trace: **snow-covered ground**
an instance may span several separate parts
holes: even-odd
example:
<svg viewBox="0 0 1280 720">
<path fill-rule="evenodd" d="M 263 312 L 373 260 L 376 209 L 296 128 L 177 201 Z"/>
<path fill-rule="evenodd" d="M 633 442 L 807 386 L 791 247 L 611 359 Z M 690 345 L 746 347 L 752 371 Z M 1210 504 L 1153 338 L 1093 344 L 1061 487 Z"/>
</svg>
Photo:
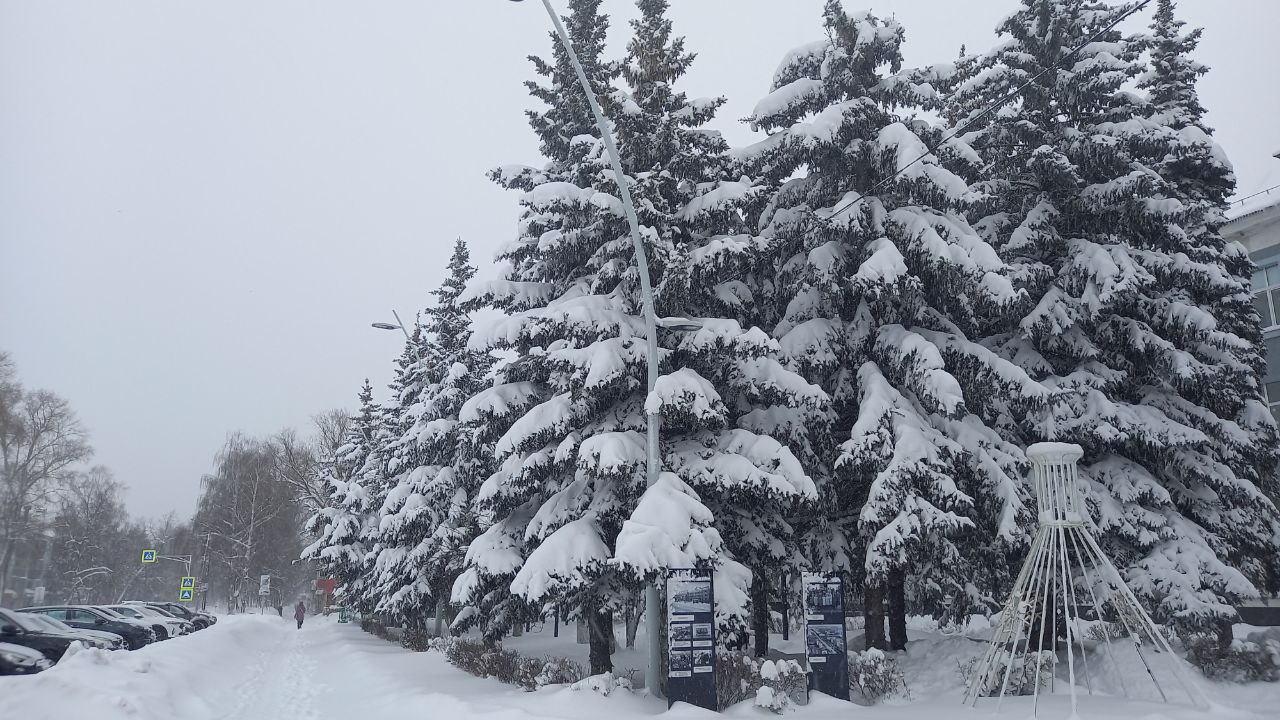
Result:
<svg viewBox="0 0 1280 720">
<path fill-rule="evenodd" d="M 29 677 L 0 677 L 0 718 L 30 720 L 387 720 L 403 718 L 513 720 L 562 719 L 569 720 L 632 720 L 664 713 L 665 703 L 640 694 L 616 693 L 608 697 L 554 686 L 533 693 L 461 673 L 436 653 L 412 653 L 329 618 L 312 618 L 300 632 L 289 620 L 271 616 L 227 616 L 211 629 L 132 652 L 81 651 L 43 674 Z M 992 717 L 989 704 L 971 712 L 961 707 L 957 664 L 981 650 L 979 643 L 959 637 L 944 638 L 917 632 L 921 639 L 913 643 L 902 660 L 912 699 L 867 709 L 820 696 L 792 714 L 799 720 L 834 720 L 855 714 L 869 720 L 933 720 L 963 712 Z M 1108 720 L 1248 720 L 1280 717 L 1280 684 L 1206 686 L 1214 707 L 1210 710 L 1097 696 L 1081 698 L 1080 717 Z M 549 625 L 544 632 L 515 639 L 511 646 L 574 657 L 572 627 L 563 628 L 560 639 L 551 639 Z M 1042 699 L 1040 718 L 1066 718 L 1066 696 Z M 1008 699 L 999 717 L 1023 719 L 1031 714 L 1028 698 Z M 716 717 L 714 713 L 682 705 L 664 716 L 671 719 Z M 726 713 L 732 717 L 772 717 L 746 703 Z M 619 667 L 643 664 L 638 653 L 631 651 L 620 658 Z"/>
</svg>

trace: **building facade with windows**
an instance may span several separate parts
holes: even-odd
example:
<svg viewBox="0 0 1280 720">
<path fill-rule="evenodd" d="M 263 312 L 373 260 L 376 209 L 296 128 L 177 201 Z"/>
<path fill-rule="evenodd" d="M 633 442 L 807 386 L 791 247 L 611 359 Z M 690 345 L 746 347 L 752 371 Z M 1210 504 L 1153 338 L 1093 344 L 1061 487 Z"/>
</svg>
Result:
<svg viewBox="0 0 1280 720">
<path fill-rule="evenodd" d="M 1280 423 L 1280 185 L 1255 194 L 1232 206 L 1227 213 L 1228 223 L 1221 228 L 1225 239 L 1239 241 L 1246 249 L 1257 267 L 1252 284 L 1255 305 L 1261 318 L 1267 363 L 1264 385 L 1267 400 L 1273 415 Z"/>
</svg>

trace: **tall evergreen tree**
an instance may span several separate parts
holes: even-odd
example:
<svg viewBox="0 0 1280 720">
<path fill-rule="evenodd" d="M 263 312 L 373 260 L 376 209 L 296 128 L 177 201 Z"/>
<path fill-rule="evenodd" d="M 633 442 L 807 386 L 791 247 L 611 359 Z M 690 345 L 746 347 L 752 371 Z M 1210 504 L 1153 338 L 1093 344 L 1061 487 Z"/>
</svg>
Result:
<svg viewBox="0 0 1280 720">
<path fill-rule="evenodd" d="M 985 187 L 996 204 L 975 223 L 1017 271 L 1015 277 L 1034 300 L 1016 327 L 992 346 L 1060 396 L 1060 401 L 1024 415 L 1020 422 L 1022 441 L 1064 440 L 1085 446 L 1084 477 L 1104 546 L 1126 574 L 1130 587 L 1152 605 L 1157 619 L 1193 631 L 1234 616 L 1231 600 L 1250 593 L 1276 555 L 1276 510 L 1260 489 L 1275 472 L 1275 428 L 1260 399 L 1260 344 L 1242 275 L 1248 261 L 1239 248 L 1226 245 L 1217 232 L 1231 168 L 1200 123 L 1193 82 L 1200 70 L 1188 56 L 1196 36 L 1179 37 L 1170 2 L 1161 3 L 1153 39 L 1126 37 L 1112 26 L 1127 9 L 1092 0 L 1025 0 L 997 31 L 1007 39 L 983 59 L 984 70 L 955 97 L 958 117 L 976 127 L 966 138 L 992 167 L 994 178 Z M 1132 92 L 1129 84 L 1144 73 L 1140 53 L 1149 44 L 1154 65 L 1140 82 L 1150 93 L 1149 101 Z M 1025 84 L 1014 103 L 998 113 L 983 113 L 988 104 Z"/>
<path fill-rule="evenodd" d="M 524 192 L 520 239 L 501 255 L 510 268 L 503 279 L 486 285 L 475 297 L 503 309 L 508 317 L 475 338 L 475 346 L 513 349 L 519 357 L 498 370 L 497 384 L 464 406 L 464 420 L 475 421 L 479 435 L 493 437 L 503 467 L 481 487 L 480 499 L 493 521 L 472 546 L 465 586 L 494 600 L 488 579 L 511 576 L 511 591 L 525 602 L 579 608 L 591 628 L 591 671 L 610 671 L 612 613 L 640 584 L 670 566 L 719 565 L 730 570 L 724 577 L 743 578 L 713 521 L 742 526 L 740 549 L 785 556 L 786 550 L 768 542 L 786 528 L 763 520 L 757 528 L 727 511 L 713 516 L 698 494 L 703 490 L 729 498 L 730 489 L 774 506 L 812 493 L 811 484 L 785 446 L 737 421 L 756 407 L 812 404 L 822 394 L 768 356 L 779 349 L 765 334 L 730 319 L 707 320 L 699 332 L 661 331 L 662 376 L 653 395 L 646 400 L 646 346 L 634 252 L 614 178 L 597 133 L 579 134 L 567 145 L 549 141 L 572 131 L 539 119 L 551 118 L 572 128 L 573 109 L 587 110 L 566 86 L 560 93 L 539 95 L 554 107 L 533 117 L 549 162 L 542 168 L 505 168 L 496 179 Z M 740 223 L 734 202 L 749 187 L 719 181 L 727 161 L 723 140 L 701 128 L 721 101 L 688 99 L 670 86 L 692 59 L 671 35 L 664 2 L 645 2 L 625 67 L 632 92 L 615 91 L 606 98 L 617 122 L 627 179 L 635 193 L 652 276 L 663 313 L 697 314 L 721 308 L 728 296 L 715 293 L 751 255 L 752 239 L 727 237 L 718 229 Z M 662 477 L 652 489 L 645 484 L 645 433 L 650 412 L 663 416 Z M 574 37 L 592 80 L 603 90 L 618 70 L 600 62 L 602 33 Z M 597 2 L 577 5 L 570 27 L 601 28 Z M 724 597 L 741 599 L 722 613 L 724 625 L 741 627 L 746 594 L 727 592 Z"/>
<path fill-rule="evenodd" d="M 361 408 L 352 419 L 345 444 L 338 450 L 333 461 L 320 466 L 320 483 L 330 488 L 330 503 L 307 519 L 305 529 L 315 540 L 303 550 L 301 557 L 317 564 L 321 573 L 337 580 L 339 597 L 345 602 L 354 602 L 359 594 L 368 548 L 365 544 L 366 530 L 376 509 L 372 505 L 362 472 L 371 453 L 380 421 L 381 410 L 373 400 L 372 388 L 367 378 L 358 396 Z"/>
<path fill-rule="evenodd" d="M 434 605 L 439 613 L 462 569 L 465 550 L 474 535 L 475 518 L 471 510 L 472 493 L 487 475 L 484 449 L 475 445 L 471 434 L 462 432 L 457 416 L 464 401 L 480 390 L 489 364 L 487 355 L 466 349 L 470 320 L 458 301 L 474 271 L 465 242 L 456 241 L 445 281 L 433 292 L 437 303 L 423 312 L 426 320 L 409 382 L 402 388 L 400 404 L 403 409 L 403 434 L 392 444 L 396 458 L 394 487 L 389 491 L 380 511 L 380 547 L 374 566 L 377 609 L 421 629 Z"/>
<path fill-rule="evenodd" d="M 772 292 L 773 273 L 763 240 L 752 233 L 743 212 L 759 192 L 752 179 L 732 174 L 738 169 L 720 133 L 706 129 L 724 98 L 689 98 L 677 86 L 696 58 L 673 31 L 666 0 L 639 0 L 640 14 L 621 70 L 629 89 L 614 93 L 620 149 L 658 276 L 658 310 L 661 315 L 701 318 L 702 329 L 670 346 L 669 367 L 683 369 L 664 378 L 659 390 L 686 378 L 709 390 L 707 407 L 691 414 L 684 400 L 663 407 L 663 437 L 677 440 L 664 455 L 664 464 L 696 491 L 711 513 L 711 523 L 725 544 L 720 563 L 740 563 L 750 570 L 751 613 L 757 653 L 767 655 L 770 582 L 784 571 L 803 564 L 788 515 L 816 499 L 816 489 L 789 446 L 804 447 L 810 425 L 821 417 L 826 395 L 780 363 L 781 347 L 758 327 L 763 317 L 760 302 Z M 661 568 L 646 561 L 651 549 L 641 540 L 643 524 L 633 515 L 633 527 L 618 543 L 619 562 L 647 581 Z M 722 626 L 725 636 L 742 635 L 740 608 L 722 602 Z M 692 392 L 685 383 L 678 392 Z"/>
<path fill-rule="evenodd" d="M 494 172 L 494 179 L 507 188 L 522 191 L 523 214 L 517 239 L 498 254 L 508 268 L 502 279 L 487 284 L 475 299 L 508 312 L 508 318 L 474 339 L 473 348 L 513 348 L 521 357 L 498 369 L 495 385 L 469 401 L 462 414 L 478 437 L 492 440 L 502 467 L 483 486 L 476 501 L 487 516 L 485 531 L 472 543 L 467 572 L 458 589 L 487 613 L 509 619 L 524 601 L 540 604 L 555 599 L 582 613 L 591 628 L 590 660 L 593 674 L 611 670 L 612 608 L 619 597 L 621 578 L 609 567 L 610 545 L 636 495 L 636 485 L 614 475 L 578 476 L 578 444 L 586 437 L 625 430 L 641 416 L 635 392 L 643 381 L 643 343 L 634 295 L 617 288 L 631 267 L 627 230 L 617 195 L 596 189 L 606 185 L 607 164 L 589 106 L 564 49 L 553 34 L 553 62 L 530 58 L 548 84 L 527 83 L 531 94 L 547 107 L 527 113 L 547 162 L 542 168 L 506 167 Z M 608 18 L 600 12 L 600 0 L 572 0 L 565 26 L 589 79 L 602 91 L 618 71 L 603 59 Z M 476 594 L 510 576 L 513 602 L 499 591 Z"/>
<path fill-rule="evenodd" d="M 759 215 L 760 228 L 778 265 L 774 331 L 794 368 L 821 385 L 831 398 L 828 432 L 813 439 L 812 461 L 829 512 L 811 528 L 815 562 L 822 568 L 849 573 L 867 601 L 868 645 L 882 646 L 885 595 L 897 621 L 890 624 L 894 646 L 905 644 L 905 595 L 909 586 L 924 610 L 937 610 L 946 594 L 958 596 L 957 607 L 980 609 L 992 602 L 991 594 L 1005 582 L 1003 559 L 1026 540 L 1016 521 L 1025 509 L 1021 452 L 1000 436 L 1014 405 L 1043 403 L 1044 390 L 1014 365 L 996 357 L 979 342 L 1019 299 L 996 252 L 967 223 L 962 213 L 989 200 L 968 185 L 980 168 L 975 153 L 960 141 L 941 144 L 942 130 L 896 110 L 937 106 L 936 84 L 950 79 L 931 70 L 902 72 L 900 46 L 905 32 L 895 21 L 845 12 L 837 0 L 829 1 L 823 12 L 828 37 L 790 52 L 778 67 L 772 90 L 748 119 L 770 137 L 738 153 L 747 168 L 774 188 Z M 960 533 L 967 533 L 965 553 L 956 544 Z"/>
</svg>

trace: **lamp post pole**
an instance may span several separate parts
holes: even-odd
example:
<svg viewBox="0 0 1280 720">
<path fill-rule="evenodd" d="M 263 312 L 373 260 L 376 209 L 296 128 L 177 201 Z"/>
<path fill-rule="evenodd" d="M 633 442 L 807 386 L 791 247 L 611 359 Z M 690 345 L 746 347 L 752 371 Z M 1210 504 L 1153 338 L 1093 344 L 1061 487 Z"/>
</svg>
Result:
<svg viewBox="0 0 1280 720">
<path fill-rule="evenodd" d="M 635 260 L 641 285 L 641 296 L 647 343 L 647 393 L 652 395 L 658 378 L 657 331 L 658 321 L 655 315 L 652 289 L 647 258 L 633 201 L 614 138 L 586 74 L 577 56 L 567 32 L 549 0 L 542 0 L 590 106 L 607 152 L 620 194 L 634 249 Z M 646 667 L 646 686 L 651 694 L 661 697 L 659 674 L 661 666 L 660 657 L 661 621 L 659 613 L 659 599 L 656 585 L 650 583 L 645 592 L 646 605 L 645 616 L 648 651 Z M 660 412 L 647 412 L 647 486 L 656 484 L 660 472 L 659 435 L 661 420 Z"/>
</svg>

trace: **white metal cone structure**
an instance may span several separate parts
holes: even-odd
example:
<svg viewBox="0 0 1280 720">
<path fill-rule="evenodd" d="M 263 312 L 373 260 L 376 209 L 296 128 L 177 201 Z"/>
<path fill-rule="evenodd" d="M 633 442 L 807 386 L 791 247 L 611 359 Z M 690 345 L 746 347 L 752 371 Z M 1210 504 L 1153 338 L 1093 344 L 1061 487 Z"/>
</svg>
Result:
<svg viewBox="0 0 1280 720">
<path fill-rule="evenodd" d="M 1060 443 L 1037 443 L 1027 450 L 1038 509 L 1038 527 L 1027 556 L 985 653 L 975 665 L 968 680 L 965 702 L 975 705 L 980 697 L 998 697 L 997 709 L 1006 695 L 1033 694 L 1033 714 L 1038 710 L 1040 693 L 1055 693 L 1059 662 L 1065 661 L 1072 716 L 1077 710 L 1077 678 L 1082 678 L 1089 694 L 1094 694 L 1094 680 L 1089 673 L 1089 656 L 1101 653 L 1125 697 L 1130 696 L 1116 658 L 1130 646 L 1162 700 L 1170 701 L 1164 681 L 1175 680 L 1194 705 L 1199 705 L 1193 691 L 1199 692 L 1166 640 L 1093 537 L 1077 479 L 1077 461 L 1084 455 L 1079 445 Z M 1093 618 L 1116 623 L 1127 637 L 1112 638 L 1110 633 L 1102 633 L 1102 641 L 1085 640 L 1081 612 L 1092 609 Z"/>
</svg>

